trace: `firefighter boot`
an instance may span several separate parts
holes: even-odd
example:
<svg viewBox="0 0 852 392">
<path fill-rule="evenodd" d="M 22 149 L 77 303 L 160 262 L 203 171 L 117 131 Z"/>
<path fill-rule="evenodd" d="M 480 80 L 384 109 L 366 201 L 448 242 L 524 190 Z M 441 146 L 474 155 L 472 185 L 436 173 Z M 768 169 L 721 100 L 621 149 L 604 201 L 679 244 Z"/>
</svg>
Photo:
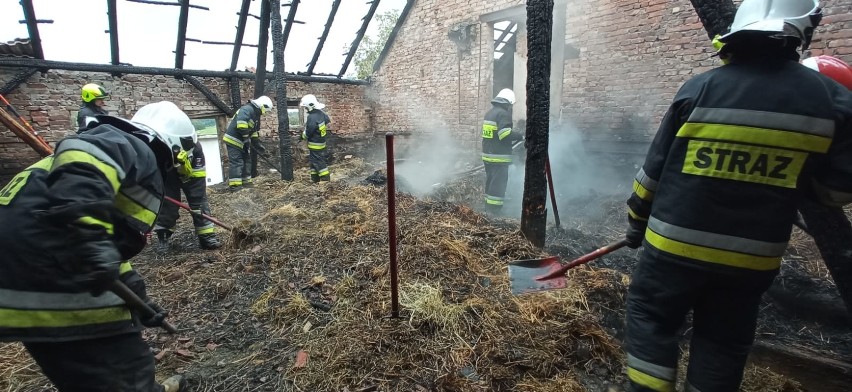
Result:
<svg viewBox="0 0 852 392">
<path fill-rule="evenodd" d="M 214 250 L 220 248 L 222 244 L 218 239 L 215 233 L 208 233 L 206 234 L 202 234 L 198 235 L 199 245 L 201 249 L 208 250 Z"/>
<path fill-rule="evenodd" d="M 158 241 L 156 248 L 157 253 L 162 254 L 168 252 L 169 246 L 169 239 L 172 234 L 169 230 L 162 229 L 164 230 L 156 230 L 157 237 Z"/>
<path fill-rule="evenodd" d="M 175 375 L 165 380 L 162 384 L 165 392 L 178 392 L 185 391 L 187 386 L 186 377 L 179 375 Z"/>
</svg>

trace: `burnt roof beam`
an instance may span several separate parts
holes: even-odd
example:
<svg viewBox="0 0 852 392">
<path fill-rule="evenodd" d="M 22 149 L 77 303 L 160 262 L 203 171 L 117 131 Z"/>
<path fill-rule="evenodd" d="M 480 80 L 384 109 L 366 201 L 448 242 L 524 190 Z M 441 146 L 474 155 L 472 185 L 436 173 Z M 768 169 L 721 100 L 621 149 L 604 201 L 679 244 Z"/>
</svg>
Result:
<svg viewBox="0 0 852 392">
<path fill-rule="evenodd" d="M 117 0 L 107 0 L 108 12 L 108 17 L 111 53 L 111 63 L 114 65 L 120 65 L 120 58 L 118 34 L 117 19 Z"/>
<path fill-rule="evenodd" d="M 295 17 L 300 0 L 293 0 L 289 5 L 290 8 L 288 14 L 287 19 L 284 26 L 281 47 L 282 53 L 285 51 L 289 36 L 291 31 L 292 25 L 295 21 Z"/>
<path fill-rule="evenodd" d="M 372 0 L 370 9 L 368 11 L 367 15 L 363 18 L 363 22 L 348 52 L 345 60 L 337 77 L 342 77 L 348 68 L 355 53 L 366 32 L 368 26 L 372 19 L 379 4 L 380 0 Z"/>
<path fill-rule="evenodd" d="M 33 51 L 34 57 L 38 59 L 44 59 L 44 54 L 37 24 L 38 22 L 36 17 L 32 0 L 21 0 L 20 4 L 22 5 L 23 10 L 28 31 Z"/>
<path fill-rule="evenodd" d="M 180 3 L 179 22 L 178 27 L 178 33 L 175 54 L 175 69 L 183 69 L 186 41 L 186 33 L 187 29 L 190 0 L 178 0 Z"/>
<path fill-rule="evenodd" d="M 230 68 L 229 68 L 232 72 L 236 69 L 239 58 L 247 20 L 249 7 L 252 0 L 243 0 L 239 14 L 236 37 L 234 41 L 234 46 Z"/>
<path fill-rule="evenodd" d="M 0 67 L 25 68 L 32 68 L 47 70 L 51 69 L 73 71 L 130 74 L 149 75 L 211 77 L 216 78 L 228 78 L 253 79 L 254 75 L 248 72 L 240 72 L 179 69 L 167 68 L 145 67 L 126 65 L 79 63 L 44 60 L 20 57 L 0 57 Z M 323 83 L 353 85 L 367 85 L 368 81 L 358 80 L 341 79 L 334 77 L 311 76 L 288 73 L 287 77 L 288 81 L 293 81 Z"/>
<path fill-rule="evenodd" d="M 512 34 L 512 29 L 515 25 L 515 23 L 514 22 L 510 22 L 506 29 L 502 31 L 502 33 L 497 40 L 495 40 L 494 46 L 496 51 L 496 49 L 500 43 L 504 43 L 503 42 L 509 34 Z"/>
<path fill-rule="evenodd" d="M 262 95 L 265 87 L 267 55 L 268 49 L 269 32 L 271 15 L 271 9 L 270 0 L 261 0 L 261 19 L 259 29 L 258 51 L 257 55 L 256 74 L 254 96 L 256 98 Z"/>
<path fill-rule="evenodd" d="M 164 2 L 160 1 L 142 0 L 127 0 L 125 1 L 145 4 L 158 5 L 179 6 L 183 6 L 182 0 L 178 0 L 178 3 Z M 199 9 L 210 11 L 208 7 L 193 5 L 190 4 L 189 7 Z"/>
<path fill-rule="evenodd" d="M 330 12 L 323 32 L 319 39 L 319 41 L 314 54 L 311 61 L 308 65 L 307 72 L 305 72 L 309 75 L 313 74 L 313 71 L 317 63 L 325 42 L 327 38 L 337 12 L 342 0 L 335 0 L 333 4 Z"/>
<path fill-rule="evenodd" d="M 401 12 L 381 52 L 373 65 L 373 73 L 377 72 L 383 63 L 385 58 L 390 50 L 410 11 L 413 7 L 415 0 L 408 0 Z"/>
</svg>

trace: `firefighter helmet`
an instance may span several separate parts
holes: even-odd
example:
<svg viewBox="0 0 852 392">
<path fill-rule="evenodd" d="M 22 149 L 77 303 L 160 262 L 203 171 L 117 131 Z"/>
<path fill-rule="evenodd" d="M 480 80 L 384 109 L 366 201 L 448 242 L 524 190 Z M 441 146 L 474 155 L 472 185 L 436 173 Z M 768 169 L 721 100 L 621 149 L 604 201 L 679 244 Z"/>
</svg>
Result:
<svg viewBox="0 0 852 392">
<path fill-rule="evenodd" d="M 108 99 L 110 95 L 104 88 L 97 84 L 91 83 L 83 86 L 82 88 L 81 95 L 83 102 L 89 103 L 97 99 Z"/>
<path fill-rule="evenodd" d="M 502 89 L 495 98 L 494 101 L 505 103 L 512 105 L 514 104 L 516 100 L 514 92 L 510 89 Z"/>
<path fill-rule="evenodd" d="M 754 33 L 764 33 L 774 37 L 789 37 L 799 39 L 804 50 L 808 47 L 814 30 L 822 19 L 822 12 L 817 0 L 743 0 L 737 11 L 729 32 L 721 37 L 720 41 L 727 43 L 736 38 L 749 32 Z"/>
<path fill-rule="evenodd" d="M 302 97 L 300 102 L 300 106 L 307 108 L 308 112 L 314 109 L 321 109 L 325 108 L 325 105 L 319 102 L 316 97 L 312 94 L 308 94 Z"/>
<path fill-rule="evenodd" d="M 265 113 L 273 108 L 273 103 L 271 99 L 267 96 L 262 96 L 252 100 L 251 101 L 254 105 L 261 109 L 261 114 Z"/>
<path fill-rule="evenodd" d="M 824 55 L 812 57 L 802 60 L 802 64 L 823 74 L 852 90 L 852 67 L 844 61 L 835 57 Z"/>
</svg>

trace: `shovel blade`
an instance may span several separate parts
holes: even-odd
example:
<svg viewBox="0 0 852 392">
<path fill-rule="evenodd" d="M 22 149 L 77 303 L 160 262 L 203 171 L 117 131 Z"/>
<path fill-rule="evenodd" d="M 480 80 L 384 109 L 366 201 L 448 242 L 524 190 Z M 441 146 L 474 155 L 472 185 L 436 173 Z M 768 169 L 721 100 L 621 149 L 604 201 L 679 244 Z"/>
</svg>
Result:
<svg viewBox="0 0 852 392">
<path fill-rule="evenodd" d="M 561 266 L 557 257 L 548 257 L 540 259 L 517 260 L 509 263 L 509 278 L 511 291 L 515 295 L 534 292 L 561 289 L 565 288 L 567 284 L 567 279 L 565 275 L 561 275 L 544 280 L 537 279 L 561 268 Z"/>
</svg>

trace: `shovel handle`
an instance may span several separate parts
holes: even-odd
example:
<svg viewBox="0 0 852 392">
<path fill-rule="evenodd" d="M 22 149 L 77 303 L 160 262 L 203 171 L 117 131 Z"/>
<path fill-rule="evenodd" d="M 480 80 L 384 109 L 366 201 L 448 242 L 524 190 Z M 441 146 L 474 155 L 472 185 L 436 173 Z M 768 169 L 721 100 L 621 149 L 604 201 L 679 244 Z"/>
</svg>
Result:
<svg viewBox="0 0 852 392">
<path fill-rule="evenodd" d="M 168 196 L 164 196 L 165 200 L 182 208 L 188 211 L 193 215 L 196 215 L 213 223 L 227 230 L 231 231 L 232 229 L 231 227 L 216 219 L 212 217 L 205 214 L 196 212 L 192 210 L 190 206 Z"/>
<path fill-rule="evenodd" d="M 575 267 L 589 262 L 623 247 L 628 243 L 627 239 L 622 239 L 604 246 L 594 251 L 580 257 L 564 265 L 558 269 L 546 275 L 536 278 L 539 281 L 550 279 L 564 274 L 569 270 Z"/>
<path fill-rule="evenodd" d="M 114 281 L 110 287 L 110 291 L 115 294 L 131 307 L 142 313 L 146 317 L 153 317 L 158 313 L 154 310 L 129 288 L 127 285 L 120 281 Z M 164 320 L 161 325 L 162 328 L 171 334 L 177 333 L 177 329 L 171 324 Z"/>
</svg>

